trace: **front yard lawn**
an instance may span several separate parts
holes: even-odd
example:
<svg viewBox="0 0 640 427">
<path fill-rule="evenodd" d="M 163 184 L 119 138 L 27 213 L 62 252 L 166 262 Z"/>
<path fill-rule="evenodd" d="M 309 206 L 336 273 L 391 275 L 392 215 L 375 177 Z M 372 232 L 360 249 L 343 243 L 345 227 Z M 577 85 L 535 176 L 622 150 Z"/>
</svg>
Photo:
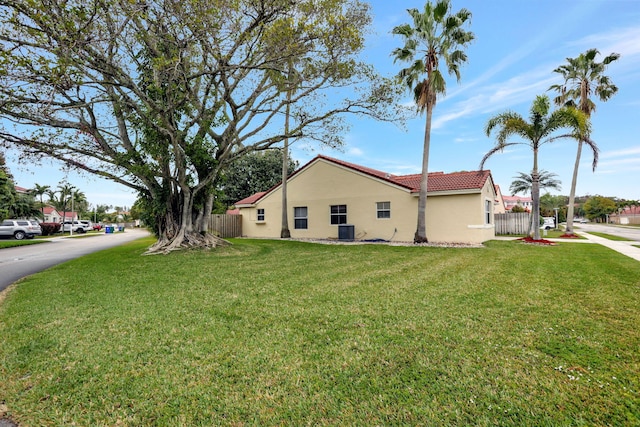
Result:
<svg viewBox="0 0 640 427">
<path fill-rule="evenodd" d="M 416 425 L 533 426 L 640 425 L 640 270 L 638 262 L 601 246 L 566 243 L 545 247 L 510 241 L 490 241 L 485 248 L 466 249 L 367 245 L 327 245 L 287 241 L 235 240 L 233 246 L 210 252 L 183 252 L 162 256 L 139 256 L 152 241 L 147 239 L 72 261 L 19 282 L 0 304 L 0 407 L 19 425 L 234 426 L 265 425 Z"/>
</svg>

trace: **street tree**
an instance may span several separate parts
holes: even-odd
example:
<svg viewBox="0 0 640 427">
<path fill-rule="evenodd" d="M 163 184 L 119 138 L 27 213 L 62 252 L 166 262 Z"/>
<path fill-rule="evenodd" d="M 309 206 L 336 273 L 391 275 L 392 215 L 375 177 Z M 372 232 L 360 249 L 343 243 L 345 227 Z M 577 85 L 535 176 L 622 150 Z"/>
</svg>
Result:
<svg viewBox="0 0 640 427">
<path fill-rule="evenodd" d="M 145 200 L 144 207 L 153 215 L 158 240 L 148 253 L 167 252 L 184 246 L 211 247 L 224 242 L 206 231 L 214 193 L 222 172 L 233 161 L 251 152 L 268 149 L 290 138 L 304 138 L 332 145 L 341 145 L 345 114 L 360 114 L 384 120 L 395 120 L 397 88 L 358 60 L 371 19 L 368 5 L 358 0 L 160 0 L 126 2 L 115 0 L 45 0 L 37 2 L 7 1 L 0 6 L 1 67 L 0 80 L 0 141 L 24 151 L 24 158 L 42 156 L 58 160 L 70 168 L 95 174 L 133 189 Z M 291 62 L 297 63 L 301 79 L 296 91 L 286 97 L 279 80 Z M 287 106 L 298 119 L 285 133 L 282 123 Z M 19 126 L 9 128 L 1 124 L 9 121 Z"/>
<path fill-rule="evenodd" d="M 464 8 L 453 14 L 450 0 L 438 0 L 434 3 L 427 1 L 422 12 L 417 9 L 407 9 L 413 22 L 395 27 L 392 32 L 404 38 L 404 46 L 393 51 L 394 61 L 411 62 L 410 66 L 401 70 L 398 75 L 398 79 L 413 92 L 414 101 L 419 113 L 426 113 L 426 118 L 424 134 L 421 179 L 418 206 L 417 228 L 414 238 L 414 243 L 428 242 L 426 234 L 426 212 L 429 156 L 431 137 L 432 116 L 438 97 L 446 94 L 446 82 L 440 66 L 442 64 L 448 73 L 460 81 L 460 67 L 468 60 L 464 50 L 474 39 L 474 34 L 464 28 L 471 19 L 471 12 Z"/>
<path fill-rule="evenodd" d="M 483 158 L 480 164 L 480 169 L 483 169 L 486 162 L 492 155 L 502 151 L 507 147 L 521 144 L 528 145 L 533 151 L 533 166 L 531 171 L 532 223 L 539 224 L 540 196 L 540 174 L 538 166 L 538 152 L 542 145 L 564 137 L 572 137 L 577 133 L 588 134 L 588 121 L 586 116 L 578 110 L 566 107 L 550 112 L 550 99 L 546 96 L 537 96 L 532 104 L 528 121 L 519 114 L 511 111 L 499 114 L 489 119 L 485 128 L 486 135 L 491 136 L 492 132 L 496 130 L 496 144 Z M 540 232 L 539 227 L 533 226 L 534 240 L 540 240 Z M 559 135 L 558 131 L 567 129 L 572 133 Z M 513 137 L 520 137 L 523 141 L 509 141 Z"/>
<path fill-rule="evenodd" d="M 596 62 L 595 58 L 600 52 L 596 49 L 590 49 L 576 58 L 567 58 L 567 63 L 555 69 L 554 72 L 561 74 L 564 80 L 562 84 L 553 85 L 549 88 L 558 92 L 558 96 L 553 100 L 557 105 L 577 108 L 590 118 L 596 107 L 591 98 L 592 93 L 596 95 L 599 100 L 604 102 L 617 93 L 618 89 L 608 76 L 603 75 L 607 65 L 619 58 L 620 54 L 612 53 L 601 62 Z M 585 138 L 578 135 L 577 139 L 578 143 L 577 153 L 572 177 L 567 216 L 566 234 L 573 234 L 573 225 L 575 194 L 582 148 Z M 597 145 L 587 144 L 593 151 L 593 158 L 592 169 L 595 170 L 598 162 L 598 155 L 599 151 Z"/>
<path fill-rule="evenodd" d="M 608 215 L 616 211 L 617 207 L 615 201 L 610 198 L 601 196 L 592 196 L 584 203 L 583 208 L 586 215 L 590 220 L 601 222 L 606 222 Z"/>
<path fill-rule="evenodd" d="M 45 204 L 43 200 L 43 196 L 48 193 L 48 191 L 52 188 L 48 185 L 41 185 L 37 183 L 36 183 L 33 189 L 30 190 L 30 192 L 34 197 L 38 197 L 39 198 L 41 214 L 44 218 L 44 208 Z"/>
<path fill-rule="evenodd" d="M 258 192 L 268 190 L 281 182 L 284 152 L 280 147 L 276 149 L 263 151 L 249 154 L 236 161 L 228 167 L 224 173 L 221 187 L 226 207 L 232 206 L 236 202 L 252 195 Z M 287 155 L 287 164 L 286 173 L 288 175 L 294 172 L 298 164 L 292 160 Z"/>
</svg>

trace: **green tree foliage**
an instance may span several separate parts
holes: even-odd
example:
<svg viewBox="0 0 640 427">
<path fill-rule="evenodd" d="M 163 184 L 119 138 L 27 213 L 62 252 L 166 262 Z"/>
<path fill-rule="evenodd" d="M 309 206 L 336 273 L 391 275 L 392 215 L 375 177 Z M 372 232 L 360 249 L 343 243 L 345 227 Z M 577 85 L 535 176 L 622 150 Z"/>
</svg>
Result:
<svg viewBox="0 0 640 427">
<path fill-rule="evenodd" d="M 583 207 L 586 216 L 591 220 L 601 222 L 606 222 L 608 214 L 615 212 L 617 208 L 616 202 L 610 198 L 599 196 L 590 197 L 584 204 Z"/>
<path fill-rule="evenodd" d="M 552 195 L 548 193 L 540 196 L 540 211 L 542 216 L 551 216 L 555 217 L 556 209 L 558 213 L 558 221 L 562 222 L 566 221 L 567 204 L 568 198 L 567 196 L 559 195 Z"/>
<path fill-rule="evenodd" d="M 595 104 L 590 98 L 593 92 L 603 103 L 617 93 L 618 89 L 607 76 L 603 75 L 607 65 L 618 59 L 620 55 L 616 53 L 612 53 L 601 62 L 596 62 L 595 58 L 600 52 L 596 49 L 590 49 L 576 58 L 567 58 L 567 64 L 561 66 L 553 71 L 562 75 L 564 80 L 563 84 L 553 85 L 549 88 L 558 92 L 558 96 L 554 100 L 556 104 L 578 109 L 589 117 L 596 108 Z M 578 146 L 569 198 L 566 232 L 573 233 L 574 204 L 578 173 L 583 143 L 587 142 L 585 138 L 577 134 Z M 592 167 L 594 171 L 598 161 L 598 147 L 594 144 L 588 143 L 594 154 Z"/>
<path fill-rule="evenodd" d="M 4 155 L 0 151 L 0 221 L 9 217 L 9 210 L 15 201 L 16 195 L 15 188 L 12 180 L 12 176 L 6 166 Z"/>
<path fill-rule="evenodd" d="M 550 113 L 550 99 L 546 96 L 537 96 L 531 106 L 529 121 L 525 120 L 522 116 L 514 112 L 506 112 L 490 118 L 485 128 L 486 135 L 491 136 L 492 132 L 496 129 L 496 144 L 483 158 L 479 167 L 483 169 L 485 163 L 490 157 L 498 152 L 502 152 L 506 147 L 522 144 L 528 145 L 532 149 L 533 155 L 533 165 L 531 173 L 532 224 L 539 224 L 540 196 L 540 175 L 538 165 L 538 153 L 541 146 L 556 139 L 564 137 L 571 137 L 577 133 L 588 134 L 588 124 L 587 117 L 581 112 L 575 109 L 565 107 Z M 540 228 L 534 225 L 533 230 L 535 240 L 540 240 Z M 508 142 L 512 136 L 520 137 L 525 142 Z M 573 133 L 566 135 L 557 135 L 557 131 L 568 129 Z"/>
<path fill-rule="evenodd" d="M 511 194 L 520 194 L 518 193 L 526 194 L 531 192 L 533 181 L 532 174 L 526 174 L 522 172 L 519 172 L 510 185 L 510 190 Z M 561 190 L 561 181 L 556 180 L 557 174 L 542 170 L 539 173 L 539 185 L 540 189 L 550 188 L 557 190 Z"/>
<path fill-rule="evenodd" d="M 223 184 L 221 188 L 223 195 L 225 206 L 231 206 L 238 201 L 261 191 L 266 191 L 273 187 L 281 182 L 282 174 L 282 150 L 277 149 L 261 152 L 251 153 L 237 160 L 228 167 L 224 174 Z M 294 172 L 298 165 L 294 160 L 289 160 L 287 171 L 289 175 Z"/>
<path fill-rule="evenodd" d="M 51 188 L 49 185 L 41 185 L 36 183 L 34 188 L 30 190 L 30 192 L 33 196 L 38 198 L 42 217 L 44 217 L 44 210 L 45 204 L 43 200 L 43 196 L 48 193 Z"/>
<path fill-rule="evenodd" d="M 149 252 L 165 252 L 184 246 L 212 246 L 221 242 L 206 233 L 205 224 L 222 171 L 235 160 L 250 152 L 271 148 L 288 137 L 310 139 L 333 145 L 341 145 L 344 125 L 340 118 L 345 114 L 362 114 L 389 121 L 398 118 L 389 106 L 395 104 L 399 90 L 358 60 L 371 19 L 368 4 L 357 0 L 151 0 L 146 2 L 105 0 L 44 0 L 36 2 L 3 2 L 0 8 L 0 36 L 4 43 L 0 55 L 0 118 L 22 126 L 0 128 L 0 140 L 25 152 L 25 159 L 40 155 L 59 160 L 68 167 L 98 175 L 136 190 L 154 215 L 158 242 Z M 290 63 L 296 64 L 300 88 L 287 97 L 281 81 Z M 296 119 L 286 133 L 282 124 L 287 105 Z M 335 90 L 339 87 L 345 99 L 336 100 Z"/>
<path fill-rule="evenodd" d="M 0 221 L 9 218 L 37 218 L 42 216 L 32 195 L 28 194 L 20 194 L 16 191 L 12 176 L 6 165 L 4 155 L 0 152 Z"/>
<path fill-rule="evenodd" d="M 474 39 L 474 34 L 464 28 L 471 18 L 471 12 L 464 8 L 455 13 L 452 13 L 450 0 L 438 0 L 434 3 L 427 1 L 422 13 L 417 9 L 407 9 L 414 22 L 395 27 L 392 32 L 404 39 L 404 46 L 396 49 L 391 53 L 395 61 L 410 62 L 410 66 L 401 70 L 398 76 L 399 81 L 413 92 L 415 104 L 420 113 L 426 112 L 426 117 L 423 147 L 422 172 L 418 206 L 417 228 L 414 239 L 416 243 L 427 242 L 426 229 L 426 210 L 428 171 L 432 116 L 438 96 L 446 94 L 446 82 L 440 66 L 441 63 L 450 75 L 454 75 L 460 81 L 460 67 L 468 60 L 464 50 Z"/>
</svg>

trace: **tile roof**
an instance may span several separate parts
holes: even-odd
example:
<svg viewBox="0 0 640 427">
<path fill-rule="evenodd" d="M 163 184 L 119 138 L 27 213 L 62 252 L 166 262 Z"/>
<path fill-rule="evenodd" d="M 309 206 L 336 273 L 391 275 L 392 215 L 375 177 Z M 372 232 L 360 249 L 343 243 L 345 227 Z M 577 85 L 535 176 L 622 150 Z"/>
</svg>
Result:
<svg viewBox="0 0 640 427">
<path fill-rule="evenodd" d="M 428 192 L 453 191 L 476 189 L 481 189 L 490 175 L 490 170 L 485 170 L 481 171 L 469 171 L 449 173 L 439 172 L 430 172 L 428 175 Z M 317 156 L 314 160 L 321 158 L 334 163 L 339 164 L 364 173 L 393 183 L 409 189 L 413 192 L 418 192 L 420 188 L 421 174 L 399 175 L 394 175 L 373 169 L 350 163 L 324 156 Z"/>
<path fill-rule="evenodd" d="M 252 195 L 235 203 L 236 207 L 238 205 L 245 205 L 245 204 L 249 205 L 254 203 L 259 200 L 262 196 L 266 194 L 268 192 L 264 191 L 266 192 L 259 192 Z"/>
<path fill-rule="evenodd" d="M 478 190 L 482 189 L 486 181 L 491 175 L 489 170 L 471 171 L 457 172 L 445 174 L 444 172 L 430 172 L 428 178 L 428 192 L 464 191 L 465 190 Z M 290 178 L 301 172 L 313 163 L 319 160 L 327 161 L 368 175 L 408 189 L 412 192 L 419 192 L 420 186 L 421 174 L 399 175 L 395 175 L 360 165 L 321 155 L 318 155 L 313 159 L 290 175 Z M 237 202 L 236 205 L 253 204 L 265 195 L 280 185 L 278 185 L 267 191 L 257 193 Z"/>
</svg>

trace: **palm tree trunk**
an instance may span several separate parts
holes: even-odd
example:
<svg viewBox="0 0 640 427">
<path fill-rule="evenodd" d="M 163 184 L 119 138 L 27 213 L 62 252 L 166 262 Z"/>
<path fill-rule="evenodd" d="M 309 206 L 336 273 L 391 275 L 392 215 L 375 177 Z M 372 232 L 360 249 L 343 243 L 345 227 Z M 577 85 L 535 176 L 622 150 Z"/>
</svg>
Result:
<svg viewBox="0 0 640 427">
<path fill-rule="evenodd" d="M 428 170 L 430 143 L 430 132 L 432 120 L 432 115 L 435 102 L 434 103 L 428 102 L 426 110 L 426 117 L 424 137 L 423 147 L 422 170 L 418 206 L 417 229 L 414 238 L 414 243 L 424 243 L 428 242 L 426 234 L 426 211 L 428 180 Z"/>
<path fill-rule="evenodd" d="M 537 149 L 534 149 L 534 163 L 532 173 L 532 210 L 533 220 L 534 240 L 540 240 L 540 219 L 539 215 L 540 211 L 539 179 L 537 154 Z"/>
<path fill-rule="evenodd" d="M 570 192 L 566 219 L 567 223 L 565 232 L 568 234 L 573 234 L 573 222 L 574 212 L 575 194 L 579 167 L 581 155 L 582 145 L 583 144 L 582 140 L 579 140 L 577 154 L 575 163 L 574 168 Z"/>
<path fill-rule="evenodd" d="M 291 97 L 291 89 L 288 89 L 287 94 L 287 100 L 288 102 L 286 106 L 285 117 L 285 137 L 282 158 L 283 156 L 282 169 L 282 182 L 281 186 L 282 196 L 282 219 L 281 238 L 290 238 L 291 236 L 288 224 L 288 211 L 287 190 L 288 168 L 288 154 L 289 150 L 288 137 L 286 136 L 289 132 L 290 105 Z"/>
</svg>

